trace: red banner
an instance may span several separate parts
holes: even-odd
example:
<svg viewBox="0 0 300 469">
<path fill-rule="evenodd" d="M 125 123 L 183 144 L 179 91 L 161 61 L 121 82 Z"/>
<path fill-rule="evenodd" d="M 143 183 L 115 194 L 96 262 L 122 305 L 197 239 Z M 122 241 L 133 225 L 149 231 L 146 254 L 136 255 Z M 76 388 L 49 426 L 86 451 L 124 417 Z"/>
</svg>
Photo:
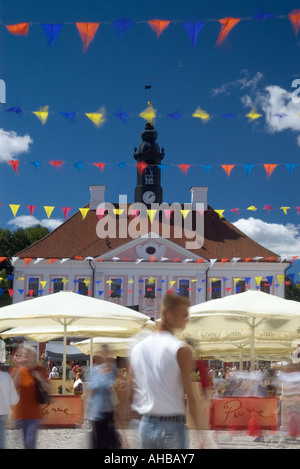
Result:
<svg viewBox="0 0 300 469">
<path fill-rule="evenodd" d="M 213 398 L 213 406 L 212 427 L 215 429 L 227 428 L 240 430 L 249 428 L 254 420 L 256 428 L 257 427 L 261 429 L 277 430 L 277 397 L 249 397 L 227 396 L 229 397 Z"/>
</svg>

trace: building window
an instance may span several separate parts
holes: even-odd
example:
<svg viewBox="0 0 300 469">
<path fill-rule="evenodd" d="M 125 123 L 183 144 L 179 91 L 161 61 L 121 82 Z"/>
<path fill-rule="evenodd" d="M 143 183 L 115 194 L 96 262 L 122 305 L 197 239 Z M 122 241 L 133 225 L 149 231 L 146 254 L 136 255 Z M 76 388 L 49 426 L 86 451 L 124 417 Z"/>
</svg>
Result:
<svg viewBox="0 0 300 469">
<path fill-rule="evenodd" d="M 56 293 L 64 290 L 64 286 L 63 279 L 61 278 L 54 278 L 52 279 L 53 283 L 53 293 Z"/>
<path fill-rule="evenodd" d="M 78 293 L 82 294 L 80 295 L 88 296 L 88 291 L 89 291 L 88 287 L 89 283 L 89 280 L 85 278 L 79 278 L 78 281 Z"/>
<path fill-rule="evenodd" d="M 154 299 L 155 297 L 156 285 L 155 280 L 150 278 L 151 279 L 145 279 L 145 292 L 144 297 L 150 299 Z"/>
<path fill-rule="evenodd" d="M 179 287 L 178 292 L 180 296 L 189 297 L 189 280 L 185 279 L 180 279 L 179 282 Z"/>
<path fill-rule="evenodd" d="M 40 279 L 37 277 L 30 277 L 28 283 L 28 292 L 27 297 L 38 297 L 39 289 L 39 283 Z"/>
<path fill-rule="evenodd" d="M 236 293 L 242 293 L 246 291 L 246 281 L 244 280 L 240 280 L 238 281 L 237 281 L 235 285 L 236 287 Z"/>
<path fill-rule="evenodd" d="M 154 178 L 155 170 L 153 166 L 149 166 L 145 168 L 144 175 L 144 184 L 149 185 L 153 185 L 154 183 Z"/>
<path fill-rule="evenodd" d="M 260 291 L 264 292 L 265 293 L 270 293 L 270 283 L 266 280 L 262 280 L 260 284 Z"/>
<path fill-rule="evenodd" d="M 220 280 L 215 280 L 211 282 L 211 298 L 214 299 L 221 298 L 222 296 L 222 281 Z"/>
<path fill-rule="evenodd" d="M 117 278 L 113 278 L 112 280 L 111 278 L 111 284 L 110 289 L 111 293 L 110 294 L 110 298 L 121 298 L 122 289 L 121 291 L 122 282 L 120 278 L 116 279 Z"/>
</svg>

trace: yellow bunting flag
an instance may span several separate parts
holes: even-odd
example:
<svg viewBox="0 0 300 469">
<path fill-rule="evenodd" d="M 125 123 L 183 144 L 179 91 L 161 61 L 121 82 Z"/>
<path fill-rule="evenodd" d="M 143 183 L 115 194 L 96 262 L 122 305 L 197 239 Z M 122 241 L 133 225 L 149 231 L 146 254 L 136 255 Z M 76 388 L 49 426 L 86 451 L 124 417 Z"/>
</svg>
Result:
<svg viewBox="0 0 300 469">
<path fill-rule="evenodd" d="M 79 208 L 80 211 L 82 215 L 82 218 L 85 219 L 87 214 L 89 210 L 89 208 Z"/>
<path fill-rule="evenodd" d="M 195 112 L 194 112 L 192 116 L 195 118 L 199 118 L 203 121 L 205 122 L 209 120 L 210 119 L 210 115 L 205 111 L 198 107 Z"/>
<path fill-rule="evenodd" d="M 88 279 L 84 279 L 84 283 L 87 288 L 90 283 L 90 280 Z"/>
<path fill-rule="evenodd" d="M 151 284 L 155 283 L 155 279 L 153 278 L 149 278 L 148 282 L 149 280 L 149 284 Z"/>
<path fill-rule="evenodd" d="M 101 126 L 106 122 L 105 113 L 105 109 L 103 108 L 101 108 L 101 112 L 87 113 L 84 114 L 95 124 L 95 126 L 99 128 Z"/>
<path fill-rule="evenodd" d="M 68 279 L 64 278 L 63 277 L 62 281 L 64 284 L 68 283 Z"/>
<path fill-rule="evenodd" d="M 225 210 L 214 210 L 219 216 L 221 220 L 223 218 L 223 214 Z"/>
<path fill-rule="evenodd" d="M 261 115 L 263 114 L 259 114 L 255 106 L 246 116 L 247 118 L 248 116 L 249 121 L 255 120 L 256 119 L 263 116 Z"/>
<path fill-rule="evenodd" d="M 150 102 L 148 102 L 148 107 L 138 115 L 147 121 L 152 124 L 154 119 L 155 119 L 156 115 L 156 110 L 152 107 L 152 103 Z"/>
<path fill-rule="evenodd" d="M 51 215 L 54 208 L 54 206 L 44 206 L 44 208 L 46 212 L 48 218 L 50 218 Z"/>
<path fill-rule="evenodd" d="M 14 216 L 16 216 L 16 214 L 20 206 L 20 205 L 11 204 L 9 205 L 11 209 Z"/>
<path fill-rule="evenodd" d="M 44 288 L 47 283 L 47 281 L 45 280 L 41 281 L 40 282 L 40 283 L 42 287 L 43 290 Z"/>
<path fill-rule="evenodd" d="M 124 211 L 124 209 L 113 209 L 113 213 L 116 215 L 122 215 L 122 214 Z"/>
<path fill-rule="evenodd" d="M 135 282 L 133 281 L 135 280 L 131 279 L 127 282 L 131 284 Z"/>
<path fill-rule="evenodd" d="M 152 223 L 155 216 L 157 212 L 157 210 L 147 210 L 148 216 L 151 222 Z"/>
<path fill-rule="evenodd" d="M 250 206 L 246 209 L 248 210 L 255 211 L 258 209 L 256 207 L 252 205 L 253 206 Z"/>
<path fill-rule="evenodd" d="M 170 286 L 172 287 L 176 282 L 177 281 L 172 280 L 174 281 L 170 281 Z"/>
<path fill-rule="evenodd" d="M 181 212 L 183 216 L 184 220 L 185 219 L 187 215 L 190 211 L 191 210 L 181 210 Z"/>
<path fill-rule="evenodd" d="M 241 278 L 234 278 L 234 282 L 237 283 L 240 279 Z"/>
<path fill-rule="evenodd" d="M 255 277 L 256 282 L 257 286 L 259 286 L 262 279 L 262 277 Z"/>
<path fill-rule="evenodd" d="M 277 275 L 278 280 L 280 284 L 281 286 L 284 279 L 284 275 Z"/>
<path fill-rule="evenodd" d="M 48 117 L 49 111 L 49 106 L 44 106 L 39 109 L 39 111 L 34 111 L 33 114 L 35 114 L 39 119 L 43 125 L 46 123 Z"/>
<path fill-rule="evenodd" d="M 106 283 L 111 284 L 112 282 L 112 280 L 107 280 Z"/>
<path fill-rule="evenodd" d="M 287 216 L 287 210 L 291 208 L 292 207 L 280 207 L 280 209 L 282 209 Z"/>
</svg>

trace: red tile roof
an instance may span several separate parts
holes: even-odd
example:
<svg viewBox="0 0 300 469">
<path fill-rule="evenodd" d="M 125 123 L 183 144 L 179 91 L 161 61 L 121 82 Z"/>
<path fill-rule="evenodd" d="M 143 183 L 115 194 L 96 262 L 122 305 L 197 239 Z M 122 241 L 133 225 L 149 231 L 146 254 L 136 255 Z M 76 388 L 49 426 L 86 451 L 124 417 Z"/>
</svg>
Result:
<svg viewBox="0 0 300 469">
<path fill-rule="evenodd" d="M 123 238 L 109 238 L 110 247 L 106 244 L 105 239 L 101 239 L 97 236 L 96 229 L 98 218 L 95 210 L 89 210 L 84 220 L 79 211 L 40 241 L 16 254 L 19 258 L 47 258 L 51 259 L 96 257 L 101 256 L 131 241 L 131 237 Z M 243 233 L 223 217 L 221 220 L 219 216 L 210 206 L 204 214 L 204 245 L 198 249 L 190 249 L 189 251 L 206 259 L 226 259 L 239 258 L 242 260 L 261 256 L 263 261 L 275 262 L 280 260 L 279 256 L 273 252 L 263 247 Z M 171 230 L 169 240 L 185 249 L 186 241 L 192 241 L 184 236 L 184 229 L 182 238 L 174 238 L 173 223 L 173 218 L 171 218 Z M 120 220 L 124 220 L 127 224 L 133 220 L 132 215 L 127 215 L 126 219 L 116 216 L 116 230 L 118 234 Z M 162 227 L 162 219 L 164 215 L 160 213 L 159 220 L 160 234 Z M 144 233 L 151 232 L 151 223 L 148 219 L 148 228 Z M 116 203 L 115 208 L 119 208 Z M 195 211 L 192 216 L 196 216 Z"/>
</svg>

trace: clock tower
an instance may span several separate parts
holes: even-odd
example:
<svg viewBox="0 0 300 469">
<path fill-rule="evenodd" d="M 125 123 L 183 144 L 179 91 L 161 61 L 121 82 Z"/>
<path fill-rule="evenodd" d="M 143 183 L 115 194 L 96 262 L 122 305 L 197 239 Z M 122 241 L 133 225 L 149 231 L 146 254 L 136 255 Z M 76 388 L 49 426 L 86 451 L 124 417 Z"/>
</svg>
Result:
<svg viewBox="0 0 300 469">
<path fill-rule="evenodd" d="M 164 156 L 164 148 L 161 151 L 156 141 L 158 133 L 155 130 L 152 122 L 147 122 L 144 129 L 141 134 L 142 141 L 138 148 L 133 149 L 135 150 L 134 157 L 137 161 L 137 183 L 135 189 L 135 202 L 141 202 L 148 206 L 152 203 L 162 203 L 162 197 L 163 191 L 161 185 L 161 170 L 159 166 Z"/>
</svg>

